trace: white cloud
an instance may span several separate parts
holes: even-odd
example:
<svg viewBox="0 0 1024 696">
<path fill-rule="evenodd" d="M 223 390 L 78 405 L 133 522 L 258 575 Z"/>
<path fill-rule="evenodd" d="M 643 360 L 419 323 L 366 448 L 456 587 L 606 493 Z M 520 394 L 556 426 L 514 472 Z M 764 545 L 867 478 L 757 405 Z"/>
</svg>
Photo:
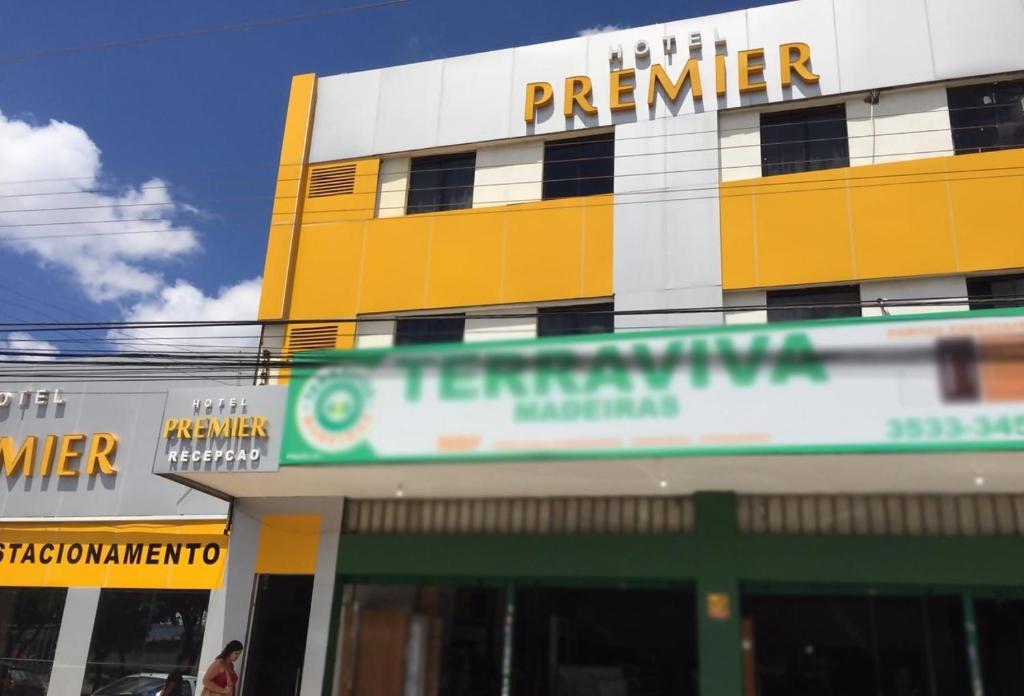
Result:
<svg viewBox="0 0 1024 696">
<path fill-rule="evenodd" d="M 0 111 L 0 243 L 36 257 L 45 267 L 70 274 L 92 301 L 101 302 L 158 292 L 163 283 L 160 273 L 152 268 L 154 263 L 171 260 L 200 248 L 198 238 L 191 226 L 175 223 L 175 217 L 191 209 L 174 201 L 165 182 L 154 178 L 138 186 L 114 189 L 104 186 L 99 148 L 79 126 L 53 120 L 42 126 L 7 117 Z M 145 234 L 110 234 L 141 231 Z"/>
<path fill-rule="evenodd" d="M 6 338 L 0 336 L 0 350 L 5 351 L 28 352 L 44 352 L 53 353 L 53 355 L 23 355 L 1 356 L 5 359 L 28 362 L 52 361 L 56 359 L 58 351 L 57 346 L 50 342 L 33 337 L 30 333 L 21 331 L 12 331 L 7 334 Z"/>
<path fill-rule="evenodd" d="M 578 30 L 577 35 L 582 37 L 589 36 L 611 32 L 617 31 L 627 28 L 619 25 L 612 25 L 597 25 Z"/>
<path fill-rule="evenodd" d="M 215 295 L 207 295 L 200 289 L 182 280 L 161 289 L 158 294 L 137 302 L 126 313 L 124 319 L 129 322 L 165 322 L 253 320 L 257 315 L 262 280 L 258 277 L 220 288 Z M 251 348 L 257 344 L 259 333 L 258 326 L 243 326 L 159 328 L 111 332 L 108 336 L 122 341 L 116 345 L 125 350 L 144 350 L 156 352 L 196 350 L 204 348 L 221 351 L 237 348 Z M 125 336 L 137 339 L 133 341 L 123 341 Z"/>
</svg>

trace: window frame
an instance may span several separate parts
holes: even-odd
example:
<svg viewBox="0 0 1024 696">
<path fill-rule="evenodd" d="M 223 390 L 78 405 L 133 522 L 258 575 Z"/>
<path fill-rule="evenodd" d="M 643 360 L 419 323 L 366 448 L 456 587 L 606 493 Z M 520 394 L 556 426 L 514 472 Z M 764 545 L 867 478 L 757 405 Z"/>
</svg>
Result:
<svg viewBox="0 0 1024 696">
<path fill-rule="evenodd" d="M 821 319 L 858 318 L 864 316 L 859 284 L 815 286 L 805 288 L 766 290 L 766 322 L 771 323 L 793 321 L 813 321 Z M 828 306 L 825 301 L 815 301 L 814 297 L 826 297 L 830 295 L 836 296 L 835 302 L 857 302 L 856 306 L 840 307 Z M 773 311 L 773 299 L 780 305 L 797 304 L 813 305 L 819 303 L 824 306 L 802 309 L 791 309 L 777 306 Z M 802 301 L 800 296 L 810 296 L 809 301 Z M 847 292 L 851 293 L 849 297 L 838 297 Z"/>
<path fill-rule="evenodd" d="M 1024 79 L 1007 79 L 987 82 L 948 86 L 946 94 L 952 144 L 955 155 L 973 154 L 1019 148 L 1024 147 Z M 1000 101 L 998 96 L 1001 89 L 1013 93 L 1004 101 Z M 1004 118 L 1015 106 L 1017 110 L 1017 120 Z M 978 104 L 971 101 L 981 101 L 991 95 L 992 104 Z M 977 98 L 972 100 L 972 92 Z"/>
<path fill-rule="evenodd" d="M 569 305 L 539 307 L 537 313 L 536 336 L 540 338 L 562 336 L 596 335 L 615 333 L 614 301 L 605 302 L 585 303 Z M 609 330 L 604 330 L 596 325 L 597 320 L 609 319 L 611 325 Z M 554 326 L 545 327 L 544 317 L 552 317 Z M 592 319 L 588 326 L 587 319 Z"/>
<path fill-rule="evenodd" d="M 407 345 L 421 345 L 451 343 L 464 343 L 466 318 L 464 314 L 457 316 L 453 314 L 444 314 L 436 316 L 401 316 L 395 317 L 392 344 L 396 346 Z M 455 331 L 445 332 L 444 330 L 436 331 L 430 330 L 429 326 L 431 322 L 450 322 L 453 327 L 457 322 L 462 326 L 457 340 L 453 338 Z M 411 340 L 417 338 L 415 333 L 408 334 L 402 339 L 402 326 L 415 326 L 427 327 L 426 332 L 419 335 L 427 340 Z"/>
<path fill-rule="evenodd" d="M 420 156 L 410 158 L 408 183 L 406 192 L 405 215 L 411 215 L 469 209 L 473 207 L 477 154 L 476 150 Z M 423 185 L 416 186 L 417 178 L 421 179 Z M 418 194 L 424 200 L 414 201 Z M 466 181 L 456 181 L 462 177 L 466 177 Z"/>
<path fill-rule="evenodd" d="M 541 200 L 553 200 L 574 197 L 614 194 L 615 168 L 615 134 L 613 130 L 600 133 L 575 137 L 546 140 L 544 146 Z"/>
<path fill-rule="evenodd" d="M 850 157 L 848 119 L 845 101 L 840 103 L 779 111 L 760 112 L 759 117 L 759 129 L 761 173 L 763 177 L 849 167 Z M 834 143 L 839 152 L 826 157 L 819 157 L 816 150 L 825 148 L 827 143 Z M 835 135 L 814 132 L 835 127 Z M 787 159 L 787 154 L 799 154 L 799 159 Z M 775 137 L 766 139 L 766 132 L 771 133 L 773 128 Z M 776 153 L 780 156 L 769 161 L 769 156 Z"/>
</svg>

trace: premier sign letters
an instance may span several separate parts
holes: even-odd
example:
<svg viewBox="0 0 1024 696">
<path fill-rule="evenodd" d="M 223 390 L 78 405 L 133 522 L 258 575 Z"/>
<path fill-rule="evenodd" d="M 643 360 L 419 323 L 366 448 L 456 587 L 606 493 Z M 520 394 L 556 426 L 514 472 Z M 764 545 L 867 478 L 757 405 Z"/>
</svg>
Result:
<svg viewBox="0 0 1024 696">
<path fill-rule="evenodd" d="M 262 453 L 257 443 L 268 441 L 268 420 L 266 416 L 248 414 L 248 401 L 243 397 L 222 397 L 218 398 L 193 399 L 191 403 L 191 415 L 179 417 L 166 417 L 163 424 L 161 435 L 168 445 L 166 460 L 168 464 L 177 466 L 184 470 L 191 468 L 197 470 L 205 466 L 216 468 L 226 465 L 240 469 L 257 466 Z"/>
<path fill-rule="evenodd" d="M 613 46 L 610 51 L 609 98 L 608 108 L 612 112 L 635 111 L 641 102 L 636 90 L 645 89 L 647 107 L 654 107 L 659 95 L 670 104 L 677 103 L 687 86 L 695 101 L 704 100 L 705 88 L 702 82 L 699 59 L 692 57 L 684 61 L 681 68 L 670 70 L 660 63 L 651 63 L 646 86 L 638 84 L 636 68 L 621 68 L 622 48 Z M 806 84 L 817 84 L 820 77 L 811 70 L 811 49 L 805 42 L 784 43 L 778 47 L 779 65 L 778 80 L 782 87 L 791 87 L 796 77 Z M 767 91 L 765 48 L 756 48 L 737 52 L 735 69 L 740 95 Z M 587 76 L 569 76 L 563 82 L 562 115 L 570 119 L 577 113 L 596 116 L 599 107 L 594 103 L 592 79 Z M 535 123 L 539 111 L 554 103 L 555 91 L 551 82 L 539 81 L 526 84 L 524 116 L 526 123 Z M 715 78 L 714 93 L 718 98 L 726 95 L 728 75 L 727 56 L 717 52 L 713 57 Z M 650 57 L 650 44 L 643 40 L 636 43 L 635 53 L 638 60 Z M 664 37 L 663 44 L 666 58 L 676 52 L 675 37 Z M 700 35 L 690 36 L 690 48 L 700 48 Z"/>
<path fill-rule="evenodd" d="M 59 477 L 76 477 L 80 475 L 80 467 L 84 457 L 84 470 L 87 475 L 114 475 L 118 472 L 113 462 L 118 442 L 117 437 L 111 433 L 100 432 L 89 435 L 82 433 L 72 433 L 59 436 L 51 434 L 43 437 L 41 445 L 39 436 L 32 435 L 24 437 L 18 445 L 13 436 L 0 436 L 0 467 L 6 477 L 13 477 L 20 471 L 24 477 L 31 477 L 38 471 L 39 476 L 47 477 L 55 473 Z"/>
</svg>

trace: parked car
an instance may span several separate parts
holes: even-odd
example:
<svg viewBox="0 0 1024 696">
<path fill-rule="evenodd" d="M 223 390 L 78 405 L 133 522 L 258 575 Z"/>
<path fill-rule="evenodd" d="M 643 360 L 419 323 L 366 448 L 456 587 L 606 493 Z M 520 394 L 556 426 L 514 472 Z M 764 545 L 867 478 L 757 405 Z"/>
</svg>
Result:
<svg viewBox="0 0 1024 696">
<path fill-rule="evenodd" d="M 160 696 L 165 682 L 168 677 L 168 673 L 137 673 L 124 676 L 107 685 L 95 690 L 92 696 Z M 183 692 L 178 696 L 195 696 L 197 692 L 197 677 L 186 674 L 183 678 Z M 6 696 L 6 694 L 0 692 L 0 696 Z M 16 696 L 22 696 L 19 692 Z"/>
<path fill-rule="evenodd" d="M 0 661 L 0 696 L 45 696 L 47 690 L 46 685 L 40 677 L 10 662 Z"/>
</svg>

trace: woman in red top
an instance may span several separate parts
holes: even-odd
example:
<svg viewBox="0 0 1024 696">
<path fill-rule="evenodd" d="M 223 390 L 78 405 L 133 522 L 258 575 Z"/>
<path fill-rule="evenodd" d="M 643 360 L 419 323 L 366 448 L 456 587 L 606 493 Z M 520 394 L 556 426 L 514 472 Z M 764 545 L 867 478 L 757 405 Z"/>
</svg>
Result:
<svg viewBox="0 0 1024 696">
<path fill-rule="evenodd" d="M 242 653 L 243 647 L 241 641 L 231 640 L 216 658 L 207 670 L 203 677 L 203 696 L 217 695 L 234 696 L 235 688 L 238 678 L 233 666 Z"/>
</svg>

